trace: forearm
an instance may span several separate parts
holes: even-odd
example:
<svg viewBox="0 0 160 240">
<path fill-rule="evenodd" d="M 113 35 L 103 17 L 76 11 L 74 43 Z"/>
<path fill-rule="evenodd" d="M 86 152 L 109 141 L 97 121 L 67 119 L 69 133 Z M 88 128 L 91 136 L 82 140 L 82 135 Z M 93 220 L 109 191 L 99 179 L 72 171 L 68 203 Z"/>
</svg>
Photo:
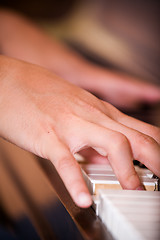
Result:
<svg viewBox="0 0 160 240">
<path fill-rule="evenodd" d="M 61 76 L 74 83 L 74 79 L 76 79 L 76 85 L 77 81 L 76 74 L 77 76 L 77 70 L 82 73 L 82 69 L 86 69 L 89 64 L 82 59 L 79 55 L 54 39 L 52 39 L 41 29 L 28 20 L 21 16 L 9 11 L 5 10 L 0 10 L 0 39 L 1 53 L 7 56 L 12 57 L 32 63 L 37 64 L 51 70 Z"/>
<path fill-rule="evenodd" d="M 15 58 L 39 65 L 46 68 L 60 76 L 66 80 L 94 93 L 101 97 L 103 99 L 117 106 L 124 108 L 130 108 L 138 106 L 139 103 L 144 102 L 154 103 L 160 100 L 160 88 L 156 87 L 151 84 L 143 83 L 138 79 L 132 78 L 126 75 L 120 74 L 117 72 L 113 72 L 90 63 L 85 60 L 79 55 L 54 39 L 51 38 L 35 25 L 23 17 L 9 11 L 1 10 L 0 13 L 0 45 L 1 53 L 7 56 Z"/>
</svg>

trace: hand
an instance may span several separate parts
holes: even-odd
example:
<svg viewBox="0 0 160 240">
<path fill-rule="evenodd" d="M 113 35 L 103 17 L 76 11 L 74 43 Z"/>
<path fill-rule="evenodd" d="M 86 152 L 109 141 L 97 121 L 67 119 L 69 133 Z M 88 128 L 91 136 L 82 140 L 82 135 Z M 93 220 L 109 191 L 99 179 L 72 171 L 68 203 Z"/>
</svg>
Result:
<svg viewBox="0 0 160 240">
<path fill-rule="evenodd" d="M 50 38 L 30 22 L 23 18 L 15 14 L 3 10 L 0 13 L 0 27 L 1 35 L 0 40 L 2 52 L 5 55 L 43 66 L 56 73 L 63 78 L 77 85 L 98 95 L 104 100 L 108 101 L 118 107 L 125 108 L 135 108 L 141 103 L 152 103 L 160 101 L 160 88 L 151 84 L 143 82 L 139 80 L 117 72 L 112 72 L 89 63 L 76 53 L 68 49 L 61 44 Z"/>
<path fill-rule="evenodd" d="M 110 71 L 97 66 L 86 64 L 85 69 L 81 74 L 81 84 L 80 86 L 94 93 L 102 99 L 111 103 L 115 106 L 125 110 L 131 109 L 132 110 L 140 107 L 144 103 L 153 104 L 160 101 L 160 88 L 151 84 L 119 72 Z M 83 72 L 85 76 L 82 76 Z"/>
<path fill-rule="evenodd" d="M 38 66 L 1 56 L 0 61 L 1 70 L 0 71 L 0 136 L 27 150 L 44 158 L 51 160 L 61 177 L 76 204 L 82 207 L 88 207 L 91 203 L 91 198 L 83 179 L 79 165 L 74 159 L 73 154 L 83 149 L 88 148 L 95 149 L 98 153 L 106 158 L 110 163 L 123 188 L 128 189 L 134 189 L 141 188 L 141 183 L 134 169 L 133 163 L 133 159 L 137 159 L 144 164 L 157 175 L 160 176 L 160 129 L 127 116 L 123 114 L 109 104 L 98 99 L 86 91 L 67 82 L 45 69 Z"/>
</svg>

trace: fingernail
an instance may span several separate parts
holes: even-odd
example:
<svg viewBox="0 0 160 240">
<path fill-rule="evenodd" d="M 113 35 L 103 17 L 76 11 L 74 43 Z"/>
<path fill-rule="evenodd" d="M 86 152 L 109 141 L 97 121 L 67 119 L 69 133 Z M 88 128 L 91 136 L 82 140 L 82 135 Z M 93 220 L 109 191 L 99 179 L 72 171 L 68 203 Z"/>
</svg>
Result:
<svg viewBox="0 0 160 240">
<path fill-rule="evenodd" d="M 145 189 L 143 185 L 141 185 L 137 187 L 136 190 L 145 190 Z"/>
<path fill-rule="evenodd" d="M 84 192 L 81 192 L 78 197 L 78 205 L 81 207 L 88 207 L 92 204 L 92 200 L 90 195 Z"/>
</svg>

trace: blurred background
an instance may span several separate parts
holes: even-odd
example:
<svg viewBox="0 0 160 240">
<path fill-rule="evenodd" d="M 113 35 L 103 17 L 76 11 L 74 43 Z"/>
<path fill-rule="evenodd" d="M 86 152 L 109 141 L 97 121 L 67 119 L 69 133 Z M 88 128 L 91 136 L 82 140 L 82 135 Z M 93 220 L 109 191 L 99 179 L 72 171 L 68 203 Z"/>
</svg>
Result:
<svg viewBox="0 0 160 240">
<path fill-rule="evenodd" d="M 16 0 L 12 1 L 6 0 L 0 0 L 0 6 L 13 9 L 31 18 L 39 23 L 51 36 L 55 36 L 61 40 L 66 42 L 80 52 L 91 61 L 93 61 L 104 66 L 111 67 L 141 78 L 146 81 L 153 81 L 157 83 L 159 82 L 160 74 L 160 70 L 159 66 L 160 62 L 160 2 L 157 0 L 137 0 L 133 1 L 121 0 L 65 0 L 45 0 L 24 1 Z"/>
</svg>

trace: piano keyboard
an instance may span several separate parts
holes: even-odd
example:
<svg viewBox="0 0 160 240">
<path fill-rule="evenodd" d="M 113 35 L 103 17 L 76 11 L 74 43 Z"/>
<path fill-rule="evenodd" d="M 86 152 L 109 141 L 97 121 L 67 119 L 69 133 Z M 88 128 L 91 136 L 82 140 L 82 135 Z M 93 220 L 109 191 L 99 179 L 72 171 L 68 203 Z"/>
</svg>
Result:
<svg viewBox="0 0 160 240">
<path fill-rule="evenodd" d="M 100 189 L 99 192 L 98 215 L 102 220 L 109 230 L 114 238 L 118 240 L 160 240 L 160 192 L 143 191 L 125 190 L 112 190 Z"/>
<path fill-rule="evenodd" d="M 112 169 L 109 165 L 95 164 L 81 164 L 83 175 L 86 183 L 91 194 L 97 194 L 97 190 L 100 189 L 122 189 L 120 184 L 115 175 Z M 158 190 L 158 179 L 154 178 L 153 179 L 153 174 L 150 170 L 146 169 L 142 169 L 138 167 L 135 168 L 139 176 L 142 183 L 147 191 L 153 191 Z"/>
<path fill-rule="evenodd" d="M 109 165 L 89 164 L 81 164 L 83 175 L 90 192 L 93 196 L 93 207 L 98 215 L 106 226 L 115 240 L 160 240 L 160 192 L 154 190 L 158 190 L 159 186 L 159 180 L 153 177 L 153 173 L 147 169 L 142 169 L 138 167 L 135 168 L 141 180 L 147 191 L 125 190 L 120 190 L 121 188 L 120 184 L 115 175 L 112 169 Z"/>
</svg>

